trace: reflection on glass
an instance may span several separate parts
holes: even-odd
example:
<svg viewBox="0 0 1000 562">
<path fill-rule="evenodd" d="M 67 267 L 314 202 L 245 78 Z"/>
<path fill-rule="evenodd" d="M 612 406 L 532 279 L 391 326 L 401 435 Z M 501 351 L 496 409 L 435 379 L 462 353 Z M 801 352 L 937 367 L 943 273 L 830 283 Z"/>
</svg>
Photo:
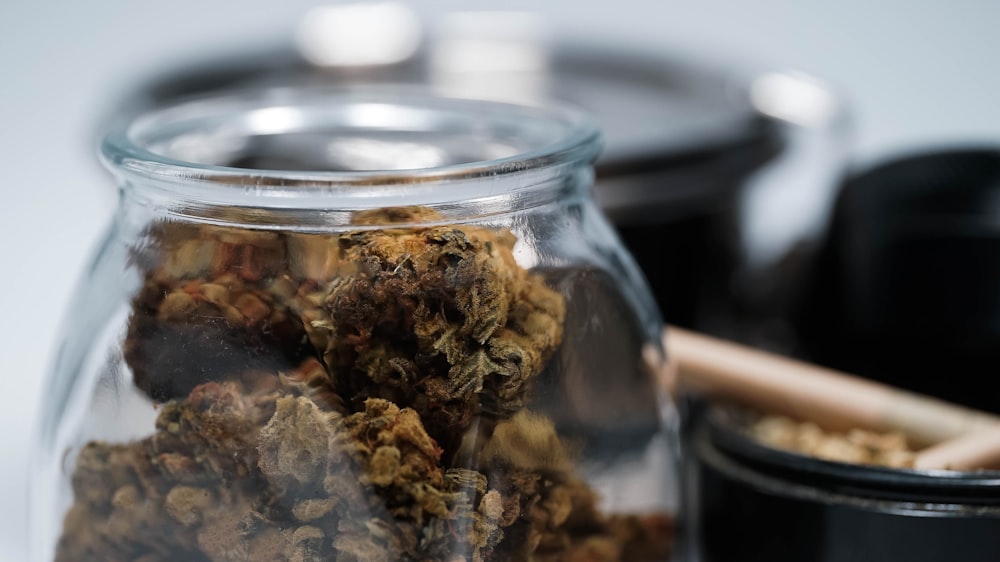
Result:
<svg viewBox="0 0 1000 562">
<path fill-rule="evenodd" d="M 441 148 L 424 143 L 393 141 L 359 137 L 348 137 L 330 140 L 327 149 L 331 162 L 337 163 L 337 168 L 363 170 L 399 170 L 429 168 L 442 165 L 446 162 L 446 156 Z"/>
<path fill-rule="evenodd" d="M 314 8 L 306 14 L 299 27 L 296 38 L 301 52 L 310 62 L 319 66 L 358 66 L 395 63 L 409 58 L 419 47 L 421 35 L 421 25 L 415 13 L 404 4 L 395 2 L 357 2 Z"/>
<path fill-rule="evenodd" d="M 762 113 L 803 126 L 821 126 L 829 122 L 836 112 L 837 101 L 827 87 L 817 80 L 802 74 L 777 72 L 764 74 L 754 80 L 750 88 L 751 103 Z"/>
<path fill-rule="evenodd" d="M 528 12 L 513 12 L 481 11 L 477 12 L 460 12 L 449 14 L 442 19 L 440 38 L 431 45 L 429 60 L 432 83 L 458 95 L 509 101 L 535 101 L 546 92 L 549 56 L 545 41 L 547 29 L 539 15 Z"/>
</svg>

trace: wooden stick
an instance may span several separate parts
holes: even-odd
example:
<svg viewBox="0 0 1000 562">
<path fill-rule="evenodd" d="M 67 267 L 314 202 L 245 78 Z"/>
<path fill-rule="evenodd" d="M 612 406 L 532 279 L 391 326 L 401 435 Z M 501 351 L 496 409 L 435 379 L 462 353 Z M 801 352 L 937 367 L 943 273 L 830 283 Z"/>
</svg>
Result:
<svg viewBox="0 0 1000 562">
<path fill-rule="evenodd" d="M 1000 428 L 996 429 L 980 431 L 959 437 L 927 448 L 917 453 L 914 462 L 914 467 L 920 469 L 938 469 L 959 470 L 992 469 L 1000 468 Z"/>
<path fill-rule="evenodd" d="M 936 444 L 984 430 L 1000 428 L 1000 417 L 891 387 L 844 373 L 703 335 L 669 325 L 665 331 L 664 340 L 669 360 L 676 365 L 677 384 L 681 387 L 740 402 L 766 412 L 811 421 L 830 430 L 868 429 L 878 431 L 900 431 L 916 447 Z"/>
</svg>

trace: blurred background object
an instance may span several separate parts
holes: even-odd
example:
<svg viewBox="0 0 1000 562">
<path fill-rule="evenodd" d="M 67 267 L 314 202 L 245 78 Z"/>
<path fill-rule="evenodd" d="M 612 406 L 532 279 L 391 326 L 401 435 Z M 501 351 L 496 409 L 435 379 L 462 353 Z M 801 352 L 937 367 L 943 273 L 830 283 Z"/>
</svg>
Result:
<svg viewBox="0 0 1000 562">
<path fill-rule="evenodd" d="M 515 11 L 504 15 L 468 14 L 468 3 L 455 0 L 359 3 L 300 0 L 278 3 L 259 0 L 143 4 L 106 0 L 78 3 L 61 1 L 0 4 L 0 55 L 5 73 L 0 114 L 5 199 L 0 224 L 4 264 L 0 306 L 11 318 L 2 327 L 10 404 L 2 410 L 0 437 L 7 451 L 0 463 L 0 558 L 24 560 L 24 461 L 36 405 L 71 389 L 42 389 L 42 375 L 52 362 L 62 311 L 115 202 L 93 154 L 97 129 L 111 117 L 143 103 L 137 96 L 159 78 L 194 72 L 196 60 L 205 63 L 201 79 L 229 85 L 240 71 L 251 81 L 263 65 L 288 70 L 288 53 L 300 48 L 307 66 L 356 74 L 375 63 L 389 69 L 414 57 L 427 56 L 411 77 L 434 76 L 438 82 L 510 99 L 547 90 L 551 71 L 566 68 L 563 57 L 577 57 L 584 68 L 600 67 L 600 45 L 616 45 L 640 67 L 650 60 L 666 73 L 649 84 L 624 77 L 630 89 L 606 94 L 622 101 L 614 107 L 634 112 L 620 133 L 633 136 L 639 148 L 658 146 L 658 159 L 695 145 L 687 132 L 671 138 L 685 142 L 673 146 L 656 135 L 721 114 L 698 104 L 733 103 L 709 136 L 718 158 L 746 153 L 728 178 L 711 179 L 726 196 L 712 198 L 712 205 L 685 210 L 679 199 L 628 208 L 629 187 L 661 182 L 676 192 L 705 193 L 696 180 L 708 178 L 703 160 L 689 159 L 661 179 L 648 168 L 613 179 L 616 131 L 611 130 L 602 168 L 603 201 L 628 240 L 631 227 L 642 241 L 658 240 L 644 228 L 659 229 L 668 217 L 672 232 L 647 248 L 647 263 L 664 254 L 663 272 L 691 296 L 662 306 L 667 317 L 756 344 L 781 349 L 803 349 L 796 327 L 787 320 L 801 299 L 801 280 L 816 254 L 840 169 L 847 158 L 861 167 L 907 149 L 1000 140 L 1000 76 L 990 72 L 998 40 L 992 28 L 1000 13 L 1000 5 L 979 0 L 917 5 L 899 0 L 872 5 L 855 0 L 828 5 L 806 5 L 788 0 L 747 3 L 713 0 L 677 4 L 632 0 L 584 5 L 569 1 L 482 3 L 483 10 Z M 640 100 L 649 90 L 677 92 L 700 81 L 671 81 L 678 69 L 706 79 L 715 95 L 686 91 L 693 105 L 672 105 L 673 113 L 658 113 Z M 844 99 L 811 76 L 823 77 L 847 95 L 855 127 L 853 141 L 844 138 L 840 109 Z M 564 90 L 585 106 L 594 85 L 584 81 Z M 354 17 L 379 23 L 342 27 L 340 21 L 352 9 Z M 180 95 L 186 85 L 172 79 L 159 94 Z M 421 51 L 436 36 L 451 42 Z M 505 78 L 484 82 L 484 73 Z M 658 272 L 647 266 L 655 287 Z M 229 59 L 225 74 L 217 65 Z"/>
<path fill-rule="evenodd" d="M 827 562 L 880 562 L 891 560 L 934 562 L 953 559 L 974 562 L 992 562 L 1000 545 L 1000 482 L 995 471 L 914 471 L 845 462 L 834 462 L 762 445 L 746 433 L 747 412 L 736 409 L 713 408 L 691 423 L 693 453 L 688 459 L 697 465 L 702 547 L 700 562 L 798 562 L 811 559 Z"/>
<path fill-rule="evenodd" d="M 846 182 L 836 205 L 834 224 L 814 276 L 798 326 L 804 338 L 804 347 L 815 360 L 905 388 L 990 411 L 1000 412 L 1000 395 L 987 389 L 995 388 L 1000 360 L 1000 146 L 994 145 L 908 153 L 857 174 Z"/>
<path fill-rule="evenodd" d="M 693 53 L 681 54 L 555 37 L 540 14 L 523 11 L 463 11 L 446 14 L 418 34 L 413 25 L 415 16 L 396 3 L 346 3 L 309 10 L 299 25 L 296 44 L 216 59 L 203 56 L 121 95 L 117 116 L 217 91 L 325 85 L 347 89 L 373 83 L 429 88 L 457 96 L 542 104 L 547 99 L 567 100 L 595 114 L 605 134 L 604 149 L 597 162 L 596 197 L 645 272 L 667 321 L 776 349 L 795 350 L 795 329 L 789 324 L 827 225 L 828 211 L 846 161 L 848 118 L 844 101 L 819 79 L 797 72 L 762 70 L 747 63 L 721 63 Z M 364 28 L 381 42 L 353 41 L 341 29 Z M 290 166 L 295 156 L 284 154 L 280 165 L 272 153 L 262 166 Z M 774 220 L 786 208 L 796 209 Z"/>
</svg>

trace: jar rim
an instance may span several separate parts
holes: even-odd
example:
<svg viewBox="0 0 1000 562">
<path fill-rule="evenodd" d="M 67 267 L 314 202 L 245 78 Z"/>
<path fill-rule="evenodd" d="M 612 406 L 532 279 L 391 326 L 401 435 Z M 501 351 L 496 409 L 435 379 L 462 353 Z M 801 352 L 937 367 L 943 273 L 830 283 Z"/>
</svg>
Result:
<svg viewBox="0 0 1000 562">
<path fill-rule="evenodd" d="M 309 201 L 330 205 L 330 195 L 356 200 L 381 200 L 425 191 L 421 204 L 453 201 L 497 192 L 497 178 L 513 178 L 503 183 L 507 191 L 543 184 L 566 165 L 590 164 L 600 150 L 601 134 L 594 120 L 583 111 L 559 102 L 530 105 L 454 97 L 432 89 L 403 86 L 308 87 L 243 89 L 190 99 L 124 119 L 109 128 L 101 145 L 101 156 L 108 168 L 129 184 L 156 184 L 160 189 L 217 203 L 246 204 L 247 197 L 310 206 Z M 483 138 L 502 133 L 509 141 L 522 143 L 493 158 L 475 158 L 427 166 L 350 169 L 292 169 L 261 167 L 243 167 L 187 156 L 195 144 L 203 146 L 292 133 L 314 133 L 318 123 L 325 127 L 350 127 L 352 131 L 401 131 L 419 136 L 440 133 L 441 127 L 452 126 Z M 478 184 L 483 190 L 468 189 Z"/>
</svg>

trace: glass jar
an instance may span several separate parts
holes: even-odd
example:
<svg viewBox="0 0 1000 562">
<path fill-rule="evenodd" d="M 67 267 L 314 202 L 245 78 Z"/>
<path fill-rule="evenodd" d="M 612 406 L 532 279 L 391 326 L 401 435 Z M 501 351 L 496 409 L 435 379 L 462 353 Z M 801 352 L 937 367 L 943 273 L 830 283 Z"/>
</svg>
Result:
<svg viewBox="0 0 1000 562">
<path fill-rule="evenodd" d="M 667 560 L 676 549 L 677 477 L 677 415 L 657 378 L 663 363 L 660 318 L 642 276 L 589 196 L 600 135 L 588 119 L 570 110 L 451 99 L 420 91 L 295 89 L 212 96 L 154 110 L 112 130 L 103 140 L 103 159 L 119 181 L 120 203 L 115 220 L 75 298 L 42 415 L 32 486 L 32 560 L 66 562 L 393 560 Z"/>
</svg>

